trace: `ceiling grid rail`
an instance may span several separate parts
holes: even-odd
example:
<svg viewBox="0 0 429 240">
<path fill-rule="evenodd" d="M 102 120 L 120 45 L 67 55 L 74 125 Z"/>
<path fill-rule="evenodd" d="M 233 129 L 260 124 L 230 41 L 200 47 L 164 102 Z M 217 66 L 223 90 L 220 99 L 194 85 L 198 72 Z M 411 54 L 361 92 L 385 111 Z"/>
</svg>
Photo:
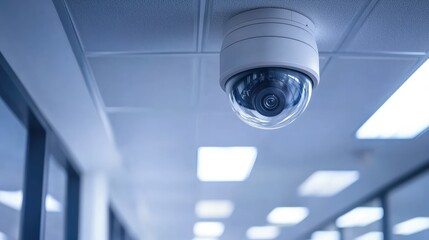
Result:
<svg viewBox="0 0 429 240">
<path fill-rule="evenodd" d="M 379 2 L 379 0 L 370 0 L 367 4 L 362 7 L 355 16 L 352 21 L 348 28 L 343 35 L 343 36 L 333 51 L 334 53 L 341 50 L 343 47 L 350 43 L 350 42 L 355 36 L 358 32 L 363 24 Z M 322 75 L 328 66 L 331 61 L 332 57 L 328 57 L 324 66 L 320 71 L 321 75 Z"/>
<path fill-rule="evenodd" d="M 200 0 L 199 3 L 199 15 L 198 20 L 197 39 L 197 52 L 200 53 L 203 51 L 203 46 L 205 37 L 204 36 L 204 29 L 206 20 L 207 12 L 207 4 L 206 0 Z"/>
</svg>

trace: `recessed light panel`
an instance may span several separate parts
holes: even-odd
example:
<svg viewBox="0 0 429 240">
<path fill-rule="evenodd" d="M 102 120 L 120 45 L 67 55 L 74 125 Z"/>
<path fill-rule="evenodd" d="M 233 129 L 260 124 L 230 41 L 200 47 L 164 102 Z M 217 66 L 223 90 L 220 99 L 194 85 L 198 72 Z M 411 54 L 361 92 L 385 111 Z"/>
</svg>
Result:
<svg viewBox="0 0 429 240">
<path fill-rule="evenodd" d="M 429 217 L 416 217 L 403 222 L 399 223 L 395 225 L 393 230 L 394 234 L 399 235 L 411 235 L 420 232 L 424 230 L 429 229 Z"/>
<path fill-rule="evenodd" d="M 356 137 L 360 139 L 409 139 L 415 137 L 424 131 L 429 127 L 429 102 L 429 96 L 428 92 L 429 86 L 429 60 L 426 60 L 409 78 L 357 131 Z"/>
<path fill-rule="evenodd" d="M 244 181 L 249 175 L 253 167 L 257 154 L 257 149 L 254 147 L 200 147 L 198 150 L 198 167 L 197 172 L 198 178 L 202 181 Z"/>
<path fill-rule="evenodd" d="M 305 219 L 308 215 L 308 209 L 304 207 L 279 207 L 272 210 L 267 217 L 267 221 L 273 224 L 286 225 L 294 225 L 299 223 Z"/>
<path fill-rule="evenodd" d="M 317 231 L 313 233 L 311 237 L 311 240 L 340 240 L 340 236 L 338 231 Z"/>
<path fill-rule="evenodd" d="M 5 205 L 11 208 L 16 210 L 20 210 L 22 205 L 22 191 L 0 191 L 0 202 Z"/>
<path fill-rule="evenodd" d="M 256 227 L 252 227 L 247 230 L 246 235 L 248 239 L 261 239 L 259 240 L 266 239 L 272 239 L 277 238 L 280 233 L 280 229 L 278 227 L 272 226 L 260 226 Z"/>
<path fill-rule="evenodd" d="M 336 194 L 340 192 L 355 182 L 359 179 L 359 171 L 317 171 L 314 173 L 301 184 L 298 190 L 300 196 L 328 197 Z"/>
<path fill-rule="evenodd" d="M 383 217 L 383 209 L 379 207 L 358 207 L 345 214 L 337 219 L 336 224 L 337 226 L 341 228 L 354 227 L 363 227 L 368 225 L 379 220 Z"/>
<path fill-rule="evenodd" d="M 198 237 L 209 238 L 215 238 L 219 237 L 223 234 L 224 230 L 224 225 L 220 222 L 198 222 L 194 224 L 193 232 L 194 230 L 194 235 Z"/>
<path fill-rule="evenodd" d="M 369 232 L 356 238 L 355 240 L 382 240 L 384 239 L 383 237 L 383 233 L 381 232 L 375 231 L 373 232 Z"/>
<path fill-rule="evenodd" d="M 232 202 L 227 200 L 203 200 L 201 201 L 200 201 L 196 204 L 195 209 L 196 215 L 200 218 L 225 218 L 229 217 L 232 213 L 234 208 L 234 206 Z"/>
</svg>

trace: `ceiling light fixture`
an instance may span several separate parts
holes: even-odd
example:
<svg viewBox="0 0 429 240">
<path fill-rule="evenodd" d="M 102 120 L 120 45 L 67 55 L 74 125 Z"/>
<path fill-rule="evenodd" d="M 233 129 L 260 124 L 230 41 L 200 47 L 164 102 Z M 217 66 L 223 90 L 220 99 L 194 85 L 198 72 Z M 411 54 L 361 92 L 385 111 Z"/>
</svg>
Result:
<svg viewBox="0 0 429 240">
<path fill-rule="evenodd" d="M 267 221 L 273 224 L 286 225 L 294 225 L 299 223 L 305 219 L 308 215 L 309 212 L 307 208 L 303 207 L 279 207 L 272 210 L 267 217 Z"/>
<path fill-rule="evenodd" d="M 394 234 L 399 235 L 411 235 L 420 232 L 424 230 L 429 229 L 429 217 L 416 217 L 403 222 L 399 223 L 395 225 L 393 230 Z"/>
<path fill-rule="evenodd" d="M 278 227 L 274 226 L 254 226 L 256 227 L 252 227 L 247 230 L 246 235 L 248 239 L 260 239 L 258 240 L 267 239 L 273 239 L 278 237 L 280 233 L 280 229 Z"/>
<path fill-rule="evenodd" d="M 338 231 L 317 231 L 313 233 L 311 237 L 311 240 L 340 240 L 340 236 Z"/>
<path fill-rule="evenodd" d="M 374 231 L 373 232 L 369 232 L 360 236 L 355 239 L 356 240 L 383 240 L 384 238 L 383 239 L 383 234 L 382 232 Z"/>
<path fill-rule="evenodd" d="M 224 226 L 223 223 L 219 222 L 196 222 L 194 226 L 193 231 L 195 236 L 200 237 L 204 237 L 215 238 L 219 237 L 223 234 L 224 230 Z"/>
<path fill-rule="evenodd" d="M 298 191 L 300 196 L 328 197 L 335 195 L 340 192 L 355 182 L 359 179 L 359 171 L 316 171 L 302 183 L 299 187 Z"/>
<path fill-rule="evenodd" d="M 200 147 L 198 150 L 198 166 L 197 173 L 199 180 L 204 181 L 243 181 L 247 179 L 253 167 L 257 154 L 257 149 L 254 147 Z"/>
<path fill-rule="evenodd" d="M 429 108 L 429 95 L 426 90 L 429 89 L 429 60 L 426 60 L 408 79 L 357 131 L 356 137 L 360 139 L 409 139 L 417 136 L 429 127 L 429 111 L 425 110 Z"/>
<path fill-rule="evenodd" d="M 337 219 L 336 224 L 337 226 L 341 228 L 356 227 L 363 227 L 368 225 L 379 220 L 383 217 L 383 209 L 380 207 L 357 207 Z"/>
<path fill-rule="evenodd" d="M 195 207 L 195 211 L 196 215 L 200 218 L 228 218 L 232 213 L 234 209 L 234 205 L 231 201 L 227 200 L 202 200 L 197 203 Z"/>
</svg>

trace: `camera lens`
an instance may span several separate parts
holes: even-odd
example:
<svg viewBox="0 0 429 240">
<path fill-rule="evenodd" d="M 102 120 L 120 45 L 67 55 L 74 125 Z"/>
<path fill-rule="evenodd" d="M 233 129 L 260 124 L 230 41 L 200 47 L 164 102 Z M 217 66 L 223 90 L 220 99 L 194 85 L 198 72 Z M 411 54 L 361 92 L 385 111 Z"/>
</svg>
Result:
<svg viewBox="0 0 429 240">
<path fill-rule="evenodd" d="M 263 86 L 254 92 L 254 100 L 253 102 L 255 110 L 259 113 L 264 116 L 271 117 L 278 115 L 282 112 L 285 106 L 285 98 L 284 94 L 282 90 L 278 88 L 270 86 L 271 87 Z"/>
<path fill-rule="evenodd" d="M 265 109 L 270 110 L 275 109 L 278 105 L 279 100 L 278 99 L 276 96 L 271 94 L 272 95 L 268 95 L 263 98 L 263 105 Z"/>
</svg>

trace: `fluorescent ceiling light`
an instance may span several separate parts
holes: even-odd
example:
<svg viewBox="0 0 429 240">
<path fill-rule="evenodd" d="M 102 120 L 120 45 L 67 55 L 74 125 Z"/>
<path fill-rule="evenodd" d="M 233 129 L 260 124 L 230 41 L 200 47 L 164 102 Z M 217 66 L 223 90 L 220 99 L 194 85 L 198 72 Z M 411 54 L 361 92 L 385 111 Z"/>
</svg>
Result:
<svg viewBox="0 0 429 240">
<path fill-rule="evenodd" d="M 358 207 L 345 214 L 337 219 L 336 224 L 337 226 L 341 228 L 354 227 L 361 227 L 366 226 L 381 219 L 383 216 L 383 209 L 379 207 Z"/>
<path fill-rule="evenodd" d="M 243 181 L 249 176 L 257 156 L 257 149 L 254 147 L 200 147 L 198 150 L 198 167 L 197 172 L 198 178 L 202 181 Z"/>
<path fill-rule="evenodd" d="M 383 233 L 381 232 L 375 231 L 373 232 L 369 232 L 354 239 L 357 240 L 381 240 L 385 239 L 383 237 Z"/>
<path fill-rule="evenodd" d="M 424 230 L 429 229 L 429 217 L 416 217 L 395 225 L 393 230 L 394 234 L 399 235 L 411 235 L 420 232 Z"/>
<path fill-rule="evenodd" d="M 273 224 L 288 225 L 292 225 L 297 224 L 304 220 L 308 215 L 308 209 L 304 207 L 279 207 L 272 210 L 267 217 L 267 221 Z"/>
<path fill-rule="evenodd" d="M 252 227 L 247 230 L 246 235 L 248 239 L 273 239 L 278 237 L 280 233 L 280 231 L 278 227 L 272 226 L 259 226 L 257 227 Z"/>
<path fill-rule="evenodd" d="M 22 191 L 0 191 L 0 203 L 1 203 L 11 208 L 19 211 L 21 208 L 23 199 L 23 195 Z M 62 207 L 60 202 L 48 194 L 45 199 L 45 207 L 47 212 L 60 212 Z"/>
<path fill-rule="evenodd" d="M 311 237 L 311 240 L 340 240 L 340 236 L 338 231 L 317 231 L 313 233 Z"/>
<path fill-rule="evenodd" d="M 327 197 L 332 196 L 340 192 L 355 182 L 359 179 L 359 171 L 316 171 L 300 185 L 299 190 L 298 188 L 299 195 L 304 196 Z"/>
<path fill-rule="evenodd" d="M 210 237 L 215 238 L 219 237 L 223 234 L 224 230 L 224 226 L 222 223 L 218 222 L 196 222 L 193 229 L 194 233 L 194 235 L 198 237 Z"/>
<path fill-rule="evenodd" d="M 22 201 L 22 192 L 20 191 L 0 191 L 0 202 L 5 205 L 11 208 L 16 210 L 20 210 L 21 209 Z"/>
<path fill-rule="evenodd" d="M 415 137 L 424 131 L 429 125 L 429 111 L 426 110 L 429 108 L 429 96 L 428 92 L 429 86 L 429 60 L 426 60 L 408 79 L 360 128 L 356 133 L 356 137 L 360 139 L 386 139 L 390 138 L 399 139 L 409 139 Z"/>
<path fill-rule="evenodd" d="M 200 218 L 225 218 L 229 217 L 232 213 L 234 209 L 234 206 L 232 202 L 227 200 L 202 200 L 197 203 L 195 207 L 195 211 L 196 215 Z"/>
</svg>

